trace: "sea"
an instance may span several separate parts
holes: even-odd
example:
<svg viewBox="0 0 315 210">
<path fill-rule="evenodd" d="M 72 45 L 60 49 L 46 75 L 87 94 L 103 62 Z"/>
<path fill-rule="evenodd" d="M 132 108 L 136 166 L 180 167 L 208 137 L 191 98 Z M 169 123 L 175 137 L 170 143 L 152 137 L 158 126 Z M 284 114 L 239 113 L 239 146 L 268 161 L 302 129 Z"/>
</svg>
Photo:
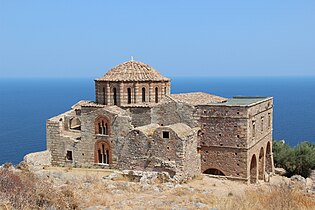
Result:
<svg viewBox="0 0 315 210">
<path fill-rule="evenodd" d="M 1 78 L 0 81 L 0 164 L 7 162 L 15 164 L 19 163 L 25 155 L 32 152 L 41 151 L 46 149 L 45 131 L 45 124 L 47 119 L 64 112 L 68 110 L 72 105 L 81 100 L 95 100 L 94 78 L 89 78 L 71 79 L 65 78 L 61 79 L 55 78 L 54 79 L 40 78 L 27 79 Z M 290 145 L 294 146 L 303 141 L 309 141 L 315 143 L 315 77 L 174 77 L 172 80 L 171 93 L 198 92 L 205 92 L 225 97 L 242 96 L 270 96 L 274 97 L 274 111 L 273 138 L 277 140 L 283 140 Z"/>
</svg>

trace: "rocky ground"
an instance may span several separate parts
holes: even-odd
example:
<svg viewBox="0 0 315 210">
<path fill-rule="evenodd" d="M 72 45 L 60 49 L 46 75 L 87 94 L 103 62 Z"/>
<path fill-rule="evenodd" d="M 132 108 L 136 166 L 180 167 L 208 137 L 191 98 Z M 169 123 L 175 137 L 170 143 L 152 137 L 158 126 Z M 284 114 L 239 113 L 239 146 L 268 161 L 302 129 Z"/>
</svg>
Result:
<svg viewBox="0 0 315 210">
<path fill-rule="evenodd" d="M 314 193 L 315 187 L 312 180 L 297 176 L 290 179 L 279 175 L 273 176 L 268 183 L 261 182 L 253 185 L 249 185 L 224 179 L 211 178 L 205 175 L 201 175 L 186 183 L 180 183 L 167 182 L 167 177 L 159 177 L 153 174 L 146 174 L 141 178 L 128 173 L 123 174 L 119 171 L 99 169 L 47 167 L 41 168 L 32 169 L 32 173 L 41 179 L 52 184 L 54 189 L 59 190 L 65 190 L 72 193 L 71 195 L 75 204 L 75 208 L 92 210 L 101 209 L 214 209 L 315 209 L 315 198 Z"/>
<path fill-rule="evenodd" d="M 210 209 L 214 210 L 218 209 L 278 209 L 315 209 L 315 185 L 312 179 L 305 179 L 300 176 L 295 176 L 290 179 L 279 175 L 272 176 L 269 183 L 261 182 L 249 185 L 224 179 L 211 178 L 205 175 L 201 175 L 185 183 L 179 183 L 173 182 L 165 175 L 159 175 L 150 173 L 142 174 L 142 178 L 136 174 L 103 169 L 73 168 L 45 167 L 30 167 L 24 164 L 20 164 L 17 169 L 9 166 L 7 170 L 12 171 L 12 174 L 4 173 L 0 179 L 0 209 L 34 209 L 35 207 L 39 209 L 85 209 L 89 210 L 108 209 Z M 21 197 L 36 195 L 32 200 L 37 200 L 30 206 L 27 204 L 31 201 L 17 200 L 14 188 L 9 192 L 7 186 L 11 186 L 7 179 L 15 181 L 19 179 L 19 175 L 22 181 L 17 184 L 23 186 L 18 190 L 24 192 Z M 41 183 L 33 187 L 24 187 L 22 183 Z M 311 176 L 315 178 L 315 171 Z M 19 206 L 19 202 L 25 202 Z M 8 195 L 12 193 L 11 197 Z"/>
</svg>

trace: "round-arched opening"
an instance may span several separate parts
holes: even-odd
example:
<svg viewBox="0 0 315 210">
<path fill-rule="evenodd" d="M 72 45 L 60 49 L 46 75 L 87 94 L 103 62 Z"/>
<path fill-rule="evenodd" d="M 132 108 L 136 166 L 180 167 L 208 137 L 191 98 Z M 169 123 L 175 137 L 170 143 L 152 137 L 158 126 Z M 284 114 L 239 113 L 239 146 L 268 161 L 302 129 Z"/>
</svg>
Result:
<svg viewBox="0 0 315 210">
<path fill-rule="evenodd" d="M 115 88 L 113 88 L 113 99 L 114 105 L 117 105 L 117 89 Z"/>
<path fill-rule="evenodd" d="M 221 176 L 225 176 L 225 175 L 221 170 L 214 168 L 210 168 L 206 170 L 202 173 L 206 174 L 215 175 Z"/>
<path fill-rule="evenodd" d="M 159 99 L 158 98 L 158 87 L 156 87 L 155 90 L 155 103 L 158 103 Z"/>
<path fill-rule="evenodd" d="M 131 88 L 128 88 L 127 91 L 128 96 L 128 100 L 127 103 L 130 104 L 131 104 L 132 101 L 131 96 Z"/>
<path fill-rule="evenodd" d="M 102 116 L 97 118 L 96 117 L 95 124 L 95 134 L 104 135 L 108 135 L 110 134 L 110 130 L 109 121 L 106 117 Z"/>
<path fill-rule="evenodd" d="M 102 141 L 97 141 L 95 144 L 95 153 L 94 151 L 95 157 L 95 163 L 100 164 L 111 164 L 112 162 L 112 152 L 110 144 L 108 141 L 106 141 L 100 140 Z"/>
<path fill-rule="evenodd" d="M 145 102 L 146 100 L 146 91 L 144 87 L 142 89 L 142 102 Z"/>
<path fill-rule="evenodd" d="M 266 161 L 266 165 L 265 169 L 268 174 L 272 172 L 272 160 L 271 147 L 271 143 L 269 142 L 267 143 L 266 152 L 266 156 L 265 154 Z"/>
<path fill-rule="evenodd" d="M 255 153 L 252 157 L 250 165 L 250 183 L 256 183 L 257 181 L 257 161 Z"/>
<path fill-rule="evenodd" d="M 265 159 L 264 153 L 264 149 L 265 148 L 261 147 L 259 155 L 259 165 L 258 163 L 259 167 L 259 179 L 262 180 L 264 179 L 264 161 L 265 163 L 264 159 Z"/>
</svg>

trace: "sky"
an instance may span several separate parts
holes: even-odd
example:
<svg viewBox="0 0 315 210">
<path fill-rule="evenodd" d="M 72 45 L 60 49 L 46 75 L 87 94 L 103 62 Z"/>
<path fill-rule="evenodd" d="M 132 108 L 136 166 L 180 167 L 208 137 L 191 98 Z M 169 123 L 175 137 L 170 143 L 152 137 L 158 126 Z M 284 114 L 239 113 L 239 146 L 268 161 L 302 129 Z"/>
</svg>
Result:
<svg viewBox="0 0 315 210">
<path fill-rule="evenodd" d="M 92 77 L 96 78 L 101 76 L 113 67 L 134 57 L 134 59 L 148 64 L 166 76 L 315 76 L 315 0 L 298 0 L 266 0 L 262 1 L 222 0 L 192 0 L 188 1 L 162 0 L 157 1 L 125 0 L 89 0 L 59 0 L 35 1 L 0 0 L 0 78 L 15 77 Z"/>
</svg>

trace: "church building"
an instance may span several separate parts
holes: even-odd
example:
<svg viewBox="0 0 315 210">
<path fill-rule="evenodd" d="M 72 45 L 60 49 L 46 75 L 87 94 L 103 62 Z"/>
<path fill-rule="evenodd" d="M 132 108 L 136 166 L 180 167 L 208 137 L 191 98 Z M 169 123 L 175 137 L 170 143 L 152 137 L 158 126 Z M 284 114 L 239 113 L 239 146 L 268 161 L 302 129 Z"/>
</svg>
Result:
<svg viewBox="0 0 315 210">
<path fill-rule="evenodd" d="M 171 80 L 161 75 L 157 70 L 146 64 L 138 61 L 131 60 L 115 66 L 102 77 L 95 80 L 95 101 L 82 100 L 72 106 L 70 110 L 47 120 L 47 148 L 52 158 L 52 165 L 67 166 L 109 168 L 125 170 L 165 172 L 178 180 L 186 180 L 202 173 L 242 181 L 248 183 L 255 183 L 259 180 L 266 180 L 274 171 L 272 151 L 272 127 L 273 97 L 240 97 L 226 98 L 202 92 L 198 92 L 175 94 L 171 94 Z"/>
</svg>

